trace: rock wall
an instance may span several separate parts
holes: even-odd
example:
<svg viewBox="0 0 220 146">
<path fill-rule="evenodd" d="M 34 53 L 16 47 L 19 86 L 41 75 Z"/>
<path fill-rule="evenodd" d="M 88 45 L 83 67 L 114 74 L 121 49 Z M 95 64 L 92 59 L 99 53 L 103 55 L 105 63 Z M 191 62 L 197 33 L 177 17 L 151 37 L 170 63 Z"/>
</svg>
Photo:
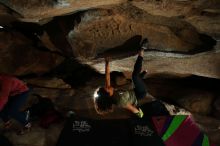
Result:
<svg viewBox="0 0 220 146">
<path fill-rule="evenodd" d="M 37 47 L 33 46 L 33 42 L 22 34 L 18 32 L 14 31 L 15 32 L 0 32 L 0 52 L 1 56 L 0 61 L 0 72 L 3 73 L 17 75 L 37 74 L 41 74 L 49 71 L 56 66 L 62 62 L 64 58 L 62 56 L 45 51 L 38 50 Z"/>
<path fill-rule="evenodd" d="M 123 60 L 130 62 L 134 60 L 133 58 L 140 43 L 143 38 L 148 38 L 150 46 L 146 59 L 152 58 L 147 65 L 154 74 L 161 73 L 174 75 L 197 75 L 215 78 L 219 78 L 218 70 L 219 62 L 218 52 L 219 46 L 218 42 L 220 30 L 220 14 L 218 10 L 220 6 L 219 1 L 174 1 L 166 0 L 156 1 L 152 0 L 148 1 L 139 0 L 131 1 L 119 0 L 105 1 L 91 0 L 93 1 L 58 0 L 56 1 L 48 0 L 24 2 L 0 0 L 1 4 L 2 17 L 11 16 L 14 20 L 9 21 L 0 20 L 4 28 L 0 31 L 15 29 L 19 33 L 23 34 L 28 32 L 26 40 L 24 44 L 25 48 L 29 48 L 30 44 L 39 50 L 39 46 L 50 50 L 56 56 L 53 60 L 58 60 L 55 58 L 69 57 L 73 57 L 82 63 L 86 63 L 94 67 L 100 71 L 101 65 L 98 69 L 99 64 L 103 57 L 108 56 L 118 65 L 112 68 L 113 70 L 126 71 L 132 71 L 132 69 L 127 68 L 123 65 L 119 66 L 120 62 Z M 33 71 L 19 71 L 19 75 L 26 74 L 33 72 L 47 72 L 46 68 L 41 71 Z M 0 47 L 5 49 L 7 36 L 2 42 L 6 42 Z M 11 66 L 7 60 L 4 67 Z M 203 68 L 197 64 L 204 64 Z M 13 48 L 20 48 L 14 45 Z M 53 63 L 55 66 L 60 63 Z M 162 68 L 160 63 L 164 64 Z"/>
</svg>

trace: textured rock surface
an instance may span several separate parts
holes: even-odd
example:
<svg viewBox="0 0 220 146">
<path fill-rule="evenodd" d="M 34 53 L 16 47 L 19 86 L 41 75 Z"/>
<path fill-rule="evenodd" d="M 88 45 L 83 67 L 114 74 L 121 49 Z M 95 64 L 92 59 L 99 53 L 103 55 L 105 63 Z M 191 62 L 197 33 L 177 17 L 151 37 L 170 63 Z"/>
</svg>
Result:
<svg viewBox="0 0 220 146">
<path fill-rule="evenodd" d="M 149 74 L 150 75 L 163 74 L 180 76 L 195 75 L 208 77 L 213 78 L 220 78 L 220 72 L 218 66 L 220 66 L 220 56 L 219 58 L 220 53 L 218 49 L 214 51 L 210 51 L 210 52 L 193 55 L 187 55 L 168 53 L 158 52 L 148 51 L 150 52 L 145 52 L 144 58 L 143 69 L 147 69 Z M 132 57 L 130 57 L 122 59 L 116 59 L 111 61 L 110 65 L 112 70 L 121 71 L 121 72 L 128 71 L 132 71 L 133 68 L 130 67 L 135 63 L 136 56 Z M 102 72 L 104 72 L 104 63 L 102 59 L 100 59 L 100 62 L 86 62 L 89 64 L 93 66 L 98 70 Z"/>
<path fill-rule="evenodd" d="M 98 66 L 99 57 L 109 56 L 115 59 L 115 63 L 119 64 L 117 67 L 112 69 L 121 71 L 126 69 L 120 62 L 122 58 L 133 62 L 132 56 L 138 47 L 142 38 L 147 37 L 150 43 L 151 55 L 154 56 L 150 62 L 150 70 L 155 73 L 176 74 L 185 76 L 191 74 L 208 77 L 219 78 L 218 70 L 216 66 L 219 66 L 217 54 L 213 51 L 213 58 L 200 54 L 192 56 L 182 55 L 172 58 L 175 54 L 153 52 L 157 50 L 168 52 L 190 53 L 189 54 L 208 51 L 212 50 L 215 43 L 214 39 L 218 40 L 219 33 L 219 13 L 218 9 L 220 6 L 218 1 L 171 1 L 167 0 L 159 1 L 133 1 L 129 2 L 116 0 L 117 1 L 59 1 L 43 0 L 39 2 L 35 1 L 27 2 L 8 1 L 3 0 L 1 1 L 7 8 L 1 5 L 2 14 L 18 17 L 14 13 L 22 13 L 23 19 L 34 19 L 38 20 L 46 18 L 49 21 L 44 21 L 44 25 L 39 26 L 35 29 L 41 29 L 41 34 L 37 34 L 39 40 L 49 50 L 58 54 L 73 57 L 73 56 L 80 60 L 92 61 L 89 59 L 94 59 L 91 66 Z M 36 64 L 35 68 L 31 68 L 27 71 L 23 70 L 15 73 L 19 75 L 24 73 L 39 72 L 46 72 L 46 69 L 40 64 Z M 37 31 L 33 28 L 29 29 L 31 25 L 25 24 L 26 27 L 19 31 L 28 30 L 33 37 Z M 67 11 L 71 11 L 74 15 L 65 16 L 52 20 L 53 16 L 57 16 L 63 14 L 67 14 Z M 60 56 L 52 57 L 55 62 L 60 62 Z M 196 63 L 205 64 L 203 68 L 195 65 Z M 31 45 L 26 41 L 25 48 Z M 161 69 L 161 62 L 165 63 Z M 215 60 L 214 64 L 208 63 Z M 19 48 L 18 44 L 13 47 Z M 81 7 L 85 11 L 81 11 Z"/>
<path fill-rule="evenodd" d="M 22 2 L 14 0 L 1 0 L 2 3 L 14 10 L 18 13 L 24 17 L 20 20 L 27 21 L 38 22 L 43 19 L 51 18 L 52 17 L 76 12 L 77 11 L 89 9 L 100 6 L 107 5 L 118 4 L 124 2 L 126 2 L 126 0 L 110 0 L 106 1 L 100 0 L 85 0 L 81 1 L 75 0 L 56 0 L 58 1 L 50 0 L 45 0 L 37 1 L 39 0 L 26 1 L 22 1 Z"/>
<path fill-rule="evenodd" d="M 133 6 L 128 4 L 129 5 L 124 5 L 107 10 L 95 10 L 86 12 L 82 17 L 80 23 L 69 33 L 68 37 L 73 49 L 74 54 L 76 57 L 93 58 L 98 56 L 98 54 L 102 53 L 110 48 L 113 48 L 120 45 L 131 38 L 137 35 L 148 38 L 150 43 L 150 47 L 157 50 L 171 51 L 184 52 L 197 51 L 195 50 L 202 47 L 204 42 L 200 39 L 200 35 L 197 33 L 196 29 L 186 22 L 181 20 L 177 19 L 168 18 L 159 16 L 155 17 Z M 125 48 L 127 53 L 131 52 L 133 48 Z M 114 50 L 118 51 L 119 54 L 119 50 Z"/>
<path fill-rule="evenodd" d="M 3 73 L 18 75 L 24 75 L 33 73 L 40 74 L 50 71 L 53 68 L 59 64 L 63 61 L 63 57 L 60 56 L 49 52 L 43 51 L 41 51 L 34 47 L 32 41 L 20 33 L 18 32 L 0 32 L 0 38 L 1 36 L 0 45 L 0 52 L 1 56 L 0 61 L 0 72 Z"/>
<path fill-rule="evenodd" d="M 19 17 L 19 13 L 18 15 L 15 11 L 11 10 L 0 3 L 0 16 L 1 20 L 0 18 L 0 24 L 3 25 L 7 25 L 16 20 L 17 17 Z"/>
<path fill-rule="evenodd" d="M 40 87 L 52 88 L 59 89 L 70 89 L 71 87 L 71 86 L 65 83 L 62 79 L 54 78 L 33 78 L 31 79 L 27 79 L 25 80 L 28 84 Z"/>
</svg>

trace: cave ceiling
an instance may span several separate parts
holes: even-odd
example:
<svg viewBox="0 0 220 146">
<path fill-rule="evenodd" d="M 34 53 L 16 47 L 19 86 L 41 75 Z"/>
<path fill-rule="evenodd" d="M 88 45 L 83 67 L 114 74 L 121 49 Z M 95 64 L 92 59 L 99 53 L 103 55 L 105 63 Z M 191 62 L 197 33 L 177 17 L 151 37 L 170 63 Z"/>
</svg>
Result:
<svg viewBox="0 0 220 146">
<path fill-rule="evenodd" d="M 1 56 L 0 63 L 0 71 L 6 73 L 12 73 L 18 75 L 24 75 L 32 73 L 46 73 L 61 63 L 66 58 L 76 58 L 79 62 L 87 64 L 103 73 L 104 62 L 103 57 L 110 56 L 112 63 L 112 70 L 116 71 L 129 72 L 133 69 L 130 67 L 134 61 L 134 56 L 143 38 L 148 38 L 149 42 L 149 49 L 145 53 L 145 60 L 144 67 L 150 69 L 150 75 L 163 74 L 167 74 L 181 76 L 195 75 L 220 79 L 220 72 L 219 68 L 220 64 L 219 50 L 220 26 L 220 1 L 216 0 L 193 0 L 110 0 L 106 1 L 100 0 L 39 0 L 26 1 L 10 0 L 0 0 L 0 24 L 3 28 L 0 29 L 0 52 Z"/>
</svg>

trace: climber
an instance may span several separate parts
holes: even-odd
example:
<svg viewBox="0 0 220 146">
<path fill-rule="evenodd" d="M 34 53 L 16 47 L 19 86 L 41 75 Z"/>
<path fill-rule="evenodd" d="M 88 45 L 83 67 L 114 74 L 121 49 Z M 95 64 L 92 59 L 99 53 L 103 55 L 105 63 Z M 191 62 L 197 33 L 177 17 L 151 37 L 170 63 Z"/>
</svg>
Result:
<svg viewBox="0 0 220 146">
<path fill-rule="evenodd" d="M 142 76 L 148 72 L 144 71 L 141 73 L 142 68 L 142 64 L 144 52 L 144 50 L 148 48 L 148 40 L 144 39 L 141 44 L 141 48 L 138 52 L 138 56 L 136 61 L 132 75 L 132 79 L 134 87 L 134 89 L 130 90 L 117 90 L 110 86 L 110 75 L 109 60 L 107 57 L 105 60 L 105 87 L 101 87 L 96 90 L 94 96 L 94 102 L 96 111 L 100 114 L 104 114 L 113 111 L 113 104 L 120 107 L 124 108 L 130 111 L 139 117 L 142 118 L 144 114 L 142 110 L 139 108 L 137 108 L 137 99 L 143 98 L 145 97 L 147 93 L 144 81 L 142 80 Z"/>
<path fill-rule="evenodd" d="M 23 126 L 23 128 L 19 130 L 17 134 L 23 134 L 30 130 L 31 126 L 31 124 L 29 120 L 29 112 L 27 111 L 21 111 L 21 107 L 24 105 L 28 97 L 28 95 L 29 89 L 24 82 L 20 80 L 15 77 L 7 75 L 4 75 L 0 74 L 0 116 L 2 119 L 4 123 L 4 127 L 5 129 L 10 128 L 11 124 L 12 126 L 12 122 L 11 120 L 12 118 L 16 120 L 22 124 Z"/>
</svg>

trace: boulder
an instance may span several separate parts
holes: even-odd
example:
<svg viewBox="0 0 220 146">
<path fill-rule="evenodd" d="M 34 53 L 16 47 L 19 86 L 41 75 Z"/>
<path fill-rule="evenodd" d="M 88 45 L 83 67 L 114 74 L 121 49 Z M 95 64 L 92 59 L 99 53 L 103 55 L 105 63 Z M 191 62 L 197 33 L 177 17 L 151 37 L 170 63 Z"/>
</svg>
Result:
<svg viewBox="0 0 220 146">
<path fill-rule="evenodd" d="M 19 32 L 12 32 L 2 31 L 4 32 L 0 32 L 0 38 L 2 38 L 0 41 L 0 72 L 3 73 L 17 75 L 38 74 L 42 74 L 48 72 L 62 62 L 64 58 L 62 56 L 55 54 L 51 53 L 48 51 L 42 51 L 38 49 L 39 48 L 33 46 L 32 41 Z"/>
</svg>

